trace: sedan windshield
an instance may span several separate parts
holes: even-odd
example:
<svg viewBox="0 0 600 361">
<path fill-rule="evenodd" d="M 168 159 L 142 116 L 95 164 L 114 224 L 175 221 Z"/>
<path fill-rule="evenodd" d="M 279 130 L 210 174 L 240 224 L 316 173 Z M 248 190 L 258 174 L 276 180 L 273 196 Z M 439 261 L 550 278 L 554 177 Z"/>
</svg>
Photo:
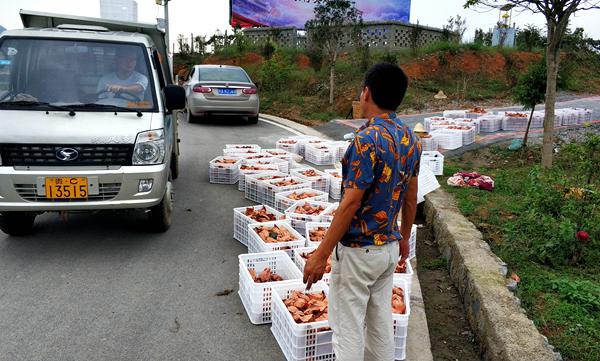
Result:
<svg viewBox="0 0 600 361">
<path fill-rule="evenodd" d="M 200 67 L 199 70 L 199 81 L 212 81 L 235 82 L 250 82 L 249 78 L 243 70 L 238 68 L 228 68 L 210 67 L 204 68 Z"/>
<path fill-rule="evenodd" d="M 151 110 L 155 108 L 155 96 L 152 91 L 152 81 L 147 53 L 142 45 L 74 40 L 18 38 L 6 38 L 0 45 L 0 108 L 43 109 L 77 108 L 78 110 L 111 111 L 117 108 L 122 111 Z"/>
</svg>

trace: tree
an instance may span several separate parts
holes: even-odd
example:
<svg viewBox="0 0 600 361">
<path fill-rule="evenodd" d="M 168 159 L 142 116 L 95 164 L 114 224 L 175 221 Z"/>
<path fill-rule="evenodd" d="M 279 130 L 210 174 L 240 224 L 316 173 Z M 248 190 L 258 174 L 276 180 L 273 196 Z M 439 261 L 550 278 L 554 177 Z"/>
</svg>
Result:
<svg viewBox="0 0 600 361">
<path fill-rule="evenodd" d="M 206 41 L 206 37 L 204 36 L 199 36 L 199 35 L 194 37 L 194 49 L 196 49 L 198 54 L 203 55 L 205 54 L 207 42 Z"/>
<path fill-rule="evenodd" d="M 523 141 L 523 146 L 527 147 L 528 136 L 533 115 L 537 104 L 541 103 L 545 100 L 546 80 L 546 67 L 545 62 L 544 60 L 534 63 L 530 66 L 527 72 L 520 77 L 516 85 L 512 90 L 513 101 L 522 104 L 525 110 L 530 109 L 531 111 L 526 130 Z"/>
<path fill-rule="evenodd" d="M 490 46 L 492 45 L 492 41 L 493 33 L 490 31 L 484 32 L 483 29 L 475 29 L 474 43 L 484 46 Z"/>
<path fill-rule="evenodd" d="M 557 78 L 560 58 L 559 55 L 560 47 L 568 25 L 570 17 L 576 12 L 594 9 L 600 9 L 600 1 L 596 0 L 502 0 L 499 4 L 499 0 L 466 0 L 465 8 L 478 5 L 494 8 L 501 8 L 508 4 L 524 11 L 542 14 L 546 18 L 547 34 L 546 52 L 547 80 L 544 125 L 542 160 L 542 167 L 548 168 L 552 167 L 553 153 L 554 120 Z"/>
<path fill-rule="evenodd" d="M 456 17 L 450 17 L 447 22 L 447 24 L 443 26 L 444 36 L 447 38 L 444 40 L 449 41 L 453 37 L 450 35 L 455 34 L 457 37 L 456 41 L 461 42 L 463 37 L 466 30 L 466 19 L 463 19 L 460 15 L 456 15 Z"/>
<path fill-rule="evenodd" d="M 417 21 L 417 23 L 413 25 L 409 38 L 411 50 L 412 50 L 413 56 L 417 56 L 419 48 L 421 39 L 421 36 L 423 32 L 423 28 L 419 25 L 419 21 Z"/>
<path fill-rule="evenodd" d="M 542 35 L 540 29 L 533 24 L 527 24 L 524 29 L 517 32 L 516 40 L 517 46 L 521 47 L 526 50 L 530 52 L 535 48 L 544 46 L 545 40 Z"/>
<path fill-rule="evenodd" d="M 179 53 L 183 55 L 188 55 L 190 52 L 190 44 L 188 43 L 188 39 L 182 34 L 178 34 L 177 38 L 177 42 L 179 50 Z"/>
<path fill-rule="evenodd" d="M 346 37 L 350 31 L 350 37 L 355 40 L 353 45 L 357 46 L 360 29 L 362 26 L 362 14 L 355 6 L 355 2 L 351 0 L 315 0 L 314 15 L 314 19 L 307 21 L 305 27 L 310 38 L 310 42 L 315 46 L 324 48 L 329 63 L 330 73 L 329 105 L 333 105 L 334 95 L 335 66 L 340 52 L 347 44 Z"/>
</svg>

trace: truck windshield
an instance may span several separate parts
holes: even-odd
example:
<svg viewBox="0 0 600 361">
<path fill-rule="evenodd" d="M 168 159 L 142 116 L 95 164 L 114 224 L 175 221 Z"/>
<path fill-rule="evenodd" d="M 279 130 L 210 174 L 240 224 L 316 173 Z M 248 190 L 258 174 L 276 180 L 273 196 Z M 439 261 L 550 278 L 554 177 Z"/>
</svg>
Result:
<svg viewBox="0 0 600 361">
<path fill-rule="evenodd" d="M 63 107 L 81 110 L 110 111 L 117 109 L 121 111 L 155 111 L 155 97 L 148 56 L 143 45 L 72 40 L 18 38 L 6 38 L 0 44 L 0 109 L 57 109 Z"/>
</svg>

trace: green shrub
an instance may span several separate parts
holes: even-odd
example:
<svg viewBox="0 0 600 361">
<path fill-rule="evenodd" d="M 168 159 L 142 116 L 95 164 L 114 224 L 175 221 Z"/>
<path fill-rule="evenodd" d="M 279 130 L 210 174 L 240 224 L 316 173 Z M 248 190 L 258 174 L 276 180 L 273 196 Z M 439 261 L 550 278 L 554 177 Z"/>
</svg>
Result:
<svg viewBox="0 0 600 361">
<path fill-rule="evenodd" d="M 524 190 L 524 202 L 525 208 L 512 224 L 507 225 L 508 236 L 514 243 L 511 248 L 527 252 L 530 257 L 538 262 L 552 266 L 572 265 L 591 266 L 600 261 L 600 203 L 600 194 L 597 190 L 582 188 L 575 178 L 564 172 L 555 170 L 543 173 L 537 168 L 533 168 L 529 178 L 528 189 Z M 589 235 L 589 240 L 580 240 L 576 235 L 578 231 L 586 231 Z"/>
<path fill-rule="evenodd" d="M 265 61 L 262 67 L 259 71 L 260 84 L 261 84 L 263 90 L 275 92 L 283 89 L 288 86 L 291 78 L 292 68 L 290 65 L 286 64 L 279 58 L 275 56 L 272 59 Z"/>
</svg>

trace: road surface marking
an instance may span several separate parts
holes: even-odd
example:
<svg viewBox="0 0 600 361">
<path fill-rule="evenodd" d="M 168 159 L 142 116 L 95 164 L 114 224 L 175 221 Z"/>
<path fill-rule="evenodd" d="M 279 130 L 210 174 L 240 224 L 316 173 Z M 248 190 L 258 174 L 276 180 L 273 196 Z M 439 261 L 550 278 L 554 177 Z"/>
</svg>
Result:
<svg viewBox="0 0 600 361">
<path fill-rule="evenodd" d="M 269 124 L 279 127 L 288 131 L 294 134 L 299 135 L 304 135 L 304 133 L 298 131 L 293 129 L 290 127 L 262 118 L 258 118 L 262 121 Z"/>
</svg>

